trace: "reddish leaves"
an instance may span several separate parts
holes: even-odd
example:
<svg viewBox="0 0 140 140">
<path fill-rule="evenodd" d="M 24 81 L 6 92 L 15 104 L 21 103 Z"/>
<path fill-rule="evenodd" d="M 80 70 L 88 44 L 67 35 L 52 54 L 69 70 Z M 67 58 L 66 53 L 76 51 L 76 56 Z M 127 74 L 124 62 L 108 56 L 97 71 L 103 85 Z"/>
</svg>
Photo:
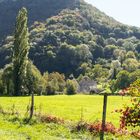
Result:
<svg viewBox="0 0 140 140">
<path fill-rule="evenodd" d="M 140 126 L 140 103 L 139 99 L 136 98 L 132 100 L 132 103 L 130 107 L 129 106 L 125 107 L 124 108 L 119 110 L 115 110 L 115 112 L 117 112 L 121 114 L 120 119 L 120 128 L 122 129 L 128 127 L 126 126 L 130 126 L 135 127 Z"/>
<path fill-rule="evenodd" d="M 100 121 L 96 121 L 96 122 L 90 124 L 83 122 L 79 122 L 76 127 L 77 131 L 86 130 L 90 131 L 92 133 L 97 133 L 101 132 L 102 124 Z M 105 130 L 105 132 L 115 134 L 117 130 L 114 125 L 110 122 L 107 122 L 105 128 L 104 132 Z"/>
<path fill-rule="evenodd" d="M 63 124 L 64 122 L 64 120 L 60 118 L 54 116 L 48 115 L 44 115 L 40 116 L 41 123 L 42 122 L 48 123 L 52 123 Z"/>
<path fill-rule="evenodd" d="M 88 125 L 88 130 L 91 132 L 101 132 L 102 124 L 102 123 L 98 121 L 92 124 Z M 107 122 L 105 126 L 104 132 L 115 134 L 117 129 L 115 127 L 111 122 Z"/>
</svg>

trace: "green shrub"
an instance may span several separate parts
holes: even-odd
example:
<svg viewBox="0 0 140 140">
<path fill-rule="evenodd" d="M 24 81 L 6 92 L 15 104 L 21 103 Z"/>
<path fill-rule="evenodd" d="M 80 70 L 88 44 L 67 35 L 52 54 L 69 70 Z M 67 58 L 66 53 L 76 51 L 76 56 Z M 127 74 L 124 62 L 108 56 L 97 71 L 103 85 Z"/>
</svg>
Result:
<svg viewBox="0 0 140 140">
<path fill-rule="evenodd" d="M 77 93 L 78 88 L 78 84 L 76 80 L 67 80 L 66 85 L 66 91 L 68 95 L 73 95 Z"/>
<path fill-rule="evenodd" d="M 54 78 L 53 80 L 49 82 L 46 88 L 46 91 L 47 95 L 56 95 L 56 91 L 58 90 L 58 84 L 56 80 Z"/>
</svg>

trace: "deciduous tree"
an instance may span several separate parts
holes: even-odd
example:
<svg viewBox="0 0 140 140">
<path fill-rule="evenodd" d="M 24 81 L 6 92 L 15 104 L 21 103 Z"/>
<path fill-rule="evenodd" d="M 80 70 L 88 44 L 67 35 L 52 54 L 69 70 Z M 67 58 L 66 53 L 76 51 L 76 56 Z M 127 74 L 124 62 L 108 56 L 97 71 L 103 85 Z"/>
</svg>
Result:
<svg viewBox="0 0 140 140">
<path fill-rule="evenodd" d="M 24 86 L 24 77 L 26 74 L 26 70 L 28 59 L 29 45 L 29 39 L 27 23 L 27 10 L 24 8 L 22 8 L 19 12 L 16 21 L 16 26 L 14 38 L 14 44 L 12 49 L 13 57 L 12 55 L 13 71 L 13 75 L 14 91 L 14 95 L 17 96 L 22 95 L 22 89 Z"/>
</svg>

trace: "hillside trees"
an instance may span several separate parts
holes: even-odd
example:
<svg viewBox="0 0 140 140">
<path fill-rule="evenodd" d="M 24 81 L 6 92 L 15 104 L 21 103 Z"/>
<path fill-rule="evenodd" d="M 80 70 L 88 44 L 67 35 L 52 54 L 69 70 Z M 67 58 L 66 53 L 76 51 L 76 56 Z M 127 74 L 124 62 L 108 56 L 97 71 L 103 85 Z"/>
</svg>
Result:
<svg viewBox="0 0 140 140">
<path fill-rule="evenodd" d="M 3 94 L 10 95 L 10 96 L 14 95 L 13 86 L 13 79 L 12 81 L 13 77 L 13 68 L 12 64 L 8 64 L 8 66 L 7 64 L 3 70 L 2 75 L 1 79 L 2 77 L 3 89 Z"/>
<path fill-rule="evenodd" d="M 90 72 L 89 74 L 86 74 L 96 81 L 100 82 L 104 79 L 108 77 L 108 73 L 109 74 L 107 69 L 105 68 L 103 68 L 103 66 L 99 64 L 95 64 L 97 65 L 94 65 L 94 67 Z"/>
<path fill-rule="evenodd" d="M 17 96 L 22 95 L 22 89 L 24 86 L 24 81 L 26 74 L 28 60 L 29 44 L 29 37 L 27 23 L 27 10 L 24 8 L 22 8 L 19 12 L 18 17 L 17 15 L 16 26 L 14 40 L 14 44 L 12 50 L 13 54 L 12 58 L 13 68 L 13 75 L 14 91 L 14 95 Z"/>
<path fill-rule="evenodd" d="M 68 79 L 72 73 L 76 79 L 80 76 L 87 76 L 93 80 L 95 80 L 99 83 L 103 83 L 104 79 L 108 78 L 109 71 L 113 74 L 110 80 L 113 79 L 113 83 L 123 80 L 123 74 L 119 75 L 121 70 L 126 70 L 129 74 L 128 78 L 124 84 L 130 83 L 134 80 L 137 74 L 134 74 L 135 71 L 139 70 L 140 66 L 139 59 L 140 57 L 139 52 L 140 48 L 138 36 L 139 36 L 139 29 L 126 26 L 117 22 L 111 18 L 107 16 L 94 7 L 91 7 L 83 2 L 78 9 L 64 9 L 56 15 L 49 18 L 43 22 L 38 21 L 31 25 L 30 30 L 30 48 L 28 44 L 28 30 L 26 30 L 27 26 L 25 22 L 26 18 L 23 18 L 24 14 L 22 13 L 21 17 L 17 17 L 17 28 L 15 34 L 16 40 L 14 40 L 12 36 L 7 37 L 3 43 L 0 49 L 0 66 L 2 67 L 10 62 L 11 47 L 14 43 L 14 47 L 12 47 L 13 54 L 12 58 L 14 74 L 20 82 L 17 81 L 18 87 L 22 90 L 15 94 L 24 95 L 31 94 L 32 90 L 36 95 L 43 94 L 57 94 L 62 91 L 59 88 L 59 81 L 56 72 L 60 73 L 64 73 L 65 77 L 64 81 Z M 113 67 L 111 63 L 115 61 L 121 64 L 121 66 Z M 29 47 L 30 49 L 29 58 L 34 62 L 27 64 Z M 118 90 L 121 86 L 114 84 Z M 10 91 L 10 94 L 14 94 L 16 92 Z M 24 26 L 24 28 L 19 28 L 20 25 Z M 16 51 L 19 55 L 15 55 Z M 43 72 L 45 76 L 42 77 Z M 130 75 L 133 73 L 134 77 Z M 19 72 L 19 75 L 15 74 Z M 5 87 L 5 93 L 7 90 Z M 5 69 L 4 67 L 4 71 L 7 72 Z M 53 77 L 52 79 L 48 77 Z M 27 44 L 25 43 L 27 40 Z M 17 66 L 19 69 L 18 71 Z M 37 67 L 39 70 L 38 72 Z"/>
<path fill-rule="evenodd" d="M 54 72 L 49 74 L 45 73 L 44 76 L 44 77 L 47 81 L 46 88 L 46 94 L 49 95 L 63 94 L 64 90 L 66 86 L 65 76 L 64 75 L 57 72 Z"/>
<path fill-rule="evenodd" d="M 124 70 L 123 70 L 119 72 L 116 77 L 117 79 L 116 80 L 116 84 L 115 84 L 118 89 L 122 89 L 127 88 L 130 84 L 129 72 L 128 72 Z"/>
<path fill-rule="evenodd" d="M 0 70 L 0 95 L 3 95 L 4 91 L 3 80 L 2 81 L 3 70 Z"/>
<path fill-rule="evenodd" d="M 77 93 L 78 89 L 78 84 L 76 80 L 74 79 L 70 80 L 72 79 L 68 79 L 66 83 L 67 91 L 68 96 L 69 95 L 73 95 Z"/>
<path fill-rule="evenodd" d="M 29 58 L 34 61 L 34 63 L 39 70 L 43 73 L 47 71 L 51 73 L 55 71 L 65 74 L 66 78 L 73 73 L 76 78 L 83 72 L 78 70 L 84 62 L 92 68 L 94 64 L 101 64 L 105 68 L 110 69 L 111 61 L 114 60 L 119 60 L 124 69 L 129 71 L 134 70 L 128 66 L 129 62 L 125 59 L 135 59 L 139 62 L 138 46 L 139 42 L 138 38 L 133 34 L 133 29 L 130 27 L 121 24 L 113 20 L 106 16 L 97 9 L 89 6 L 82 2 L 80 9 L 64 9 L 58 14 L 48 19 L 44 22 L 35 22 L 30 28 L 30 41 L 31 47 L 29 55 Z M 4 64 L 9 62 L 10 58 L 8 56 L 10 53 L 10 47 L 12 43 L 12 37 L 7 37 L 0 51 L 0 57 L 1 59 L 0 66 L 4 66 Z M 110 23 L 108 23 L 107 19 L 110 19 Z M 136 70 L 140 66 L 136 65 Z M 83 52 L 87 53 L 84 55 L 83 54 Z"/>
<path fill-rule="evenodd" d="M 129 58 L 125 60 L 123 64 L 124 69 L 130 72 L 132 72 L 138 69 L 140 65 L 138 61 L 137 60 L 132 58 Z"/>
<path fill-rule="evenodd" d="M 139 54 L 140 52 L 140 43 L 138 43 L 135 48 L 136 48 L 136 50 Z"/>
<path fill-rule="evenodd" d="M 46 82 L 39 70 L 37 69 L 35 65 L 33 65 L 33 64 L 30 60 L 27 65 L 27 71 L 25 79 L 25 94 L 30 95 L 33 93 L 38 95 L 42 95 L 45 91 Z"/>
<path fill-rule="evenodd" d="M 108 45 L 104 47 L 106 48 L 104 50 L 105 56 L 105 58 L 111 58 L 113 55 L 114 50 L 117 49 L 117 46 L 113 45 Z"/>
</svg>

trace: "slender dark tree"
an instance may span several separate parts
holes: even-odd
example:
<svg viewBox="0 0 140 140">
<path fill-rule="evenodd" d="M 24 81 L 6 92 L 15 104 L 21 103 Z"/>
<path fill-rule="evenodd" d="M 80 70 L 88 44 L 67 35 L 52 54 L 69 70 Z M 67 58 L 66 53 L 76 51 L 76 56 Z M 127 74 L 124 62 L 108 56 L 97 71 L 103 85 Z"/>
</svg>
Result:
<svg viewBox="0 0 140 140">
<path fill-rule="evenodd" d="M 26 69 L 28 61 L 28 56 L 29 48 L 29 37 L 27 23 L 28 18 L 27 17 L 27 12 L 26 8 L 22 8 L 19 12 L 16 21 L 16 26 L 14 40 L 14 44 L 12 50 L 13 54 L 12 58 L 13 66 L 13 76 L 14 90 L 14 94 L 15 96 L 19 96 L 22 95 L 22 89 L 24 86 L 24 76 L 26 76 Z"/>
</svg>

